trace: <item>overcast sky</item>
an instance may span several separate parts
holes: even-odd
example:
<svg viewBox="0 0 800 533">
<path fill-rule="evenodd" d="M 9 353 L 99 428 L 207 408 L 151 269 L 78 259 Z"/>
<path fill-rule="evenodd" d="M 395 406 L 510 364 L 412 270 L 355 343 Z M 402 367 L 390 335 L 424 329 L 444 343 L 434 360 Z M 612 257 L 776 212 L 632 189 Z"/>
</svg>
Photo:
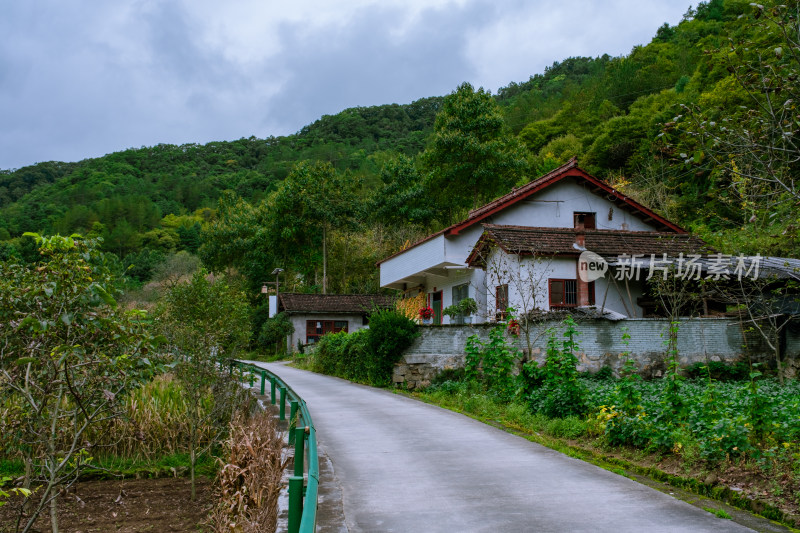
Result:
<svg viewBox="0 0 800 533">
<path fill-rule="evenodd" d="M 490 90 L 529 78 L 557 60 L 577 55 L 590 56 L 627 54 L 634 45 L 648 43 L 661 23 L 677 24 L 690 5 L 680 0 L 316 0 L 70 0 L 2 0 L 0 27 L 0 170 L 51 160 L 75 161 L 133 147 L 291 134 L 325 114 L 334 114 L 348 107 L 411 102 L 422 97 L 448 94 L 463 80 Z"/>
</svg>

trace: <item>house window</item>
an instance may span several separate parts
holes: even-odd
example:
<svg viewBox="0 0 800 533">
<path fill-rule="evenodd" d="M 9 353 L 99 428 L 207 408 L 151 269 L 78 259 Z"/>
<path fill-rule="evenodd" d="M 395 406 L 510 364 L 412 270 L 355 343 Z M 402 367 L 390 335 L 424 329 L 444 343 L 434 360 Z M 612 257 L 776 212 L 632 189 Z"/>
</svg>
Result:
<svg viewBox="0 0 800 533">
<path fill-rule="evenodd" d="M 452 290 L 452 304 L 456 305 L 465 299 L 469 297 L 469 283 L 465 283 L 460 285 L 454 286 Z"/>
<path fill-rule="evenodd" d="M 452 289 L 452 305 L 457 305 L 463 300 L 469 297 L 469 283 L 465 283 L 460 285 L 454 286 Z M 464 315 L 458 315 L 451 318 L 452 323 L 457 324 L 464 324 Z"/>
<path fill-rule="evenodd" d="M 316 320 L 307 320 L 306 344 L 314 344 L 324 335 L 328 333 L 348 332 L 349 326 L 348 321 Z"/>
<path fill-rule="evenodd" d="M 497 318 L 501 320 L 505 318 L 507 308 L 509 307 L 508 288 L 508 284 L 497 285 L 496 290 L 495 298 L 496 306 L 496 314 Z"/>
<path fill-rule="evenodd" d="M 574 212 L 574 229 L 596 229 L 596 222 L 595 224 L 596 217 L 595 213 L 591 212 Z"/>
<path fill-rule="evenodd" d="M 549 279 L 549 301 L 551 309 L 575 307 L 577 304 L 577 284 L 576 280 L 562 279 Z"/>
</svg>

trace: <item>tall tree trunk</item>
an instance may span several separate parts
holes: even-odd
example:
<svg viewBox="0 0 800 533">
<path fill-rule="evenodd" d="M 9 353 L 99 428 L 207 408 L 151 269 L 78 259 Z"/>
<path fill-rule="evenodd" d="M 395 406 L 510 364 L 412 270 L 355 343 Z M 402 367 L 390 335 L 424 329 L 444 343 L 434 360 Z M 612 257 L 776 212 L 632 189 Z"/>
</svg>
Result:
<svg viewBox="0 0 800 533">
<path fill-rule="evenodd" d="M 58 519 L 57 514 L 57 505 L 58 491 L 56 487 L 53 488 L 54 493 L 50 502 L 50 509 L 51 527 L 52 533 L 59 533 Z"/>
<path fill-rule="evenodd" d="M 190 449 L 190 467 L 191 489 L 191 501 L 195 501 L 196 497 L 195 471 L 196 457 L 196 438 L 197 428 L 194 420 L 191 424 Z"/>
<path fill-rule="evenodd" d="M 323 223 L 323 269 L 322 290 L 322 294 L 327 294 L 327 224 Z"/>
</svg>

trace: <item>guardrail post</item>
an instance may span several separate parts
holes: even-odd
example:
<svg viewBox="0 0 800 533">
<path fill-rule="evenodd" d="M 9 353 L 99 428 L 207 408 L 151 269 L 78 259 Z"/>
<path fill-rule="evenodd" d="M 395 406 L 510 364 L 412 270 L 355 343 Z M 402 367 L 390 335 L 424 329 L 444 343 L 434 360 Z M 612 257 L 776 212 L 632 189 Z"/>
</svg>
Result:
<svg viewBox="0 0 800 533">
<path fill-rule="evenodd" d="M 303 486 L 304 478 L 301 476 L 290 476 L 289 481 L 289 500 L 288 533 L 298 533 L 302 516 L 303 504 Z"/>
<path fill-rule="evenodd" d="M 260 394 L 262 397 L 265 393 L 265 388 L 266 372 L 262 370 L 260 374 L 261 379 L 260 386 Z"/>
<path fill-rule="evenodd" d="M 287 389 L 284 387 L 280 387 L 280 395 L 279 416 L 280 420 L 286 420 L 285 406 L 286 408 L 286 397 Z"/>
<path fill-rule="evenodd" d="M 233 359 L 229 360 L 229 375 L 232 375 L 233 373 L 234 363 Z"/>
<path fill-rule="evenodd" d="M 290 403 L 289 430 L 288 443 L 290 445 L 294 444 L 295 434 L 295 429 L 297 421 L 298 402 L 292 399 Z"/>
<path fill-rule="evenodd" d="M 271 393 L 270 397 L 272 406 L 276 404 L 276 381 L 275 377 L 270 377 L 270 383 Z"/>
<path fill-rule="evenodd" d="M 302 477 L 304 474 L 304 445 L 307 433 L 309 429 L 307 426 L 302 428 L 296 428 L 294 432 L 295 436 L 294 472 L 294 476 Z"/>
</svg>

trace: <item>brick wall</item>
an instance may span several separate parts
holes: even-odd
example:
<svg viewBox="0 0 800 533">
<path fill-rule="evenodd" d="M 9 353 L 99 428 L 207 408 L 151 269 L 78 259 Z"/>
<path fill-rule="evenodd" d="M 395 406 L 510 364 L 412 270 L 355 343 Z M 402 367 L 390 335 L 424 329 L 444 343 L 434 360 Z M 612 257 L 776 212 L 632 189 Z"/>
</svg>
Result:
<svg viewBox="0 0 800 533">
<path fill-rule="evenodd" d="M 578 323 L 579 370 L 595 372 L 606 365 L 617 371 L 621 365 L 620 354 L 626 350 L 636 357 L 641 374 L 656 378 L 664 373 L 669 323 L 667 319 L 627 319 L 614 322 L 606 320 L 585 320 Z M 469 336 L 476 335 L 483 340 L 487 340 L 491 325 L 458 326 L 420 326 L 421 335 L 407 351 L 395 368 L 393 382 L 412 388 L 425 385 L 443 370 L 464 367 L 464 347 Z M 768 349 L 757 333 L 744 334 L 737 319 L 719 318 L 697 318 L 681 320 L 678 331 L 678 352 L 681 366 L 687 366 L 695 362 L 718 361 L 732 361 L 748 356 L 756 360 L 772 359 Z M 558 321 L 551 321 L 530 330 L 532 348 L 529 354 L 528 343 L 522 333 L 514 344 L 522 353 L 521 361 L 532 359 L 543 362 L 548 337 L 547 328 L 557 328 L 559 339 L 564 329 Z M 786 332 L 786 356 L 792 359 L 790 368 L 800 355 L 800 329 L 794 328 Z M 630 338 L 627 348 L 622 342 L 623 328 L 627 328 Z"/>
</svg>

